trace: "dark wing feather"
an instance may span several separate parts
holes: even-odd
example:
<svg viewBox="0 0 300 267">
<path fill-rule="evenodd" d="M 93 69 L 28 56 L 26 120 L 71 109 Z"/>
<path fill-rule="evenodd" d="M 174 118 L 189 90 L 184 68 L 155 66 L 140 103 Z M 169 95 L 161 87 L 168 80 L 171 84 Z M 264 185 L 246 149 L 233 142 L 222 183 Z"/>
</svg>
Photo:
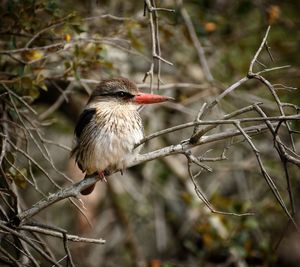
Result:
<svg viewBox="0 0 300 267">
<path fill-rule="evenodd" d="M 89 109 L 85 109 L 81 114 L 78 121 L 74 131 L 77 138 L 80 138 L 81 134 L 84 129 L 89 123 L 95 114 L 96 113 L 96 109 L 95 108 L 91 108 Z"/>
<path fill-rule="evenodd" d="M 76 158 L 76 161 L 80 169 L 84 172 L 82 165 L 78 161 L 78 154 L 79 144 L 78 142 L 81 135 L 86 126 L 87 126 L 92 119 L 96 112 L 96 110 L 95 108 L 91 108 L 89 109 L 85 109 L 81 114 L 76 125 L 74 132 L 78 140 L 76 145 L 72 150 L 70 155 L 72 158 L 75 154 Z"/>
</svg>

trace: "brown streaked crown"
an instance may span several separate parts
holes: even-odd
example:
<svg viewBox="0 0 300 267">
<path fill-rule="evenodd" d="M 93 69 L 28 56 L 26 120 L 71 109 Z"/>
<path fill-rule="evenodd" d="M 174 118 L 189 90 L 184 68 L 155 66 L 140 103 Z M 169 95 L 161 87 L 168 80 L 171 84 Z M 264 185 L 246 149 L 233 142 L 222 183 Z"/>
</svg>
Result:
<svg viewBox="0 0 300 267">
<path fill-rule="evenodd" d="M 132 82 L 125 78 L 121 77 L 117 78 L 109 79 L 107 79 L 100 82 L 100 83 L 93 92 L 90 99 L 91 100 L 96 97 L 99 98 L 99 97 L 104 99 L 107 98 L 118 98 L 129 99 L 134 97 L 139 91 L 136 85 Z"/>
</svg>

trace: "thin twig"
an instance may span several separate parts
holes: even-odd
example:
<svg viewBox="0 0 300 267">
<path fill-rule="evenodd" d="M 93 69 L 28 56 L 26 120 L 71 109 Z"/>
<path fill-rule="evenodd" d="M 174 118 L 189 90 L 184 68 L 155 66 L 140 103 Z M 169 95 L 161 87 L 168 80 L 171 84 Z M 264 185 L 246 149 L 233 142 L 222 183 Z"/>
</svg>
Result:
<svg viewBox="0 0 300 267">
<path fill-rule="evenodd" d="M 14 96 L 16 98 L 29 110 L 34 114 L 37 115 L 37 113 L 27 102 L 22 99 L 22 97 L 18 96 L 16 93 L 9 89 L 7 85 L 3 83 L 1 83 L 2 85 L 9 94 Z"/>
<path fill-rule="evenodd" d="M 67 267 L 69 266 L 69 262 L 71 267 L 75 267 L 72 257 L 68 244 L 68 240 L 66 234 L 67 233 L 62 233 L 63 235 L 63 240 L 64 248 L 66 252 L 67 258 Z"/>
<path fill-rule="evenodd" d="M 287 183 L 287 190 L 289 195 L 292 212 L 292 215 L 295 215 L 295 205 L 293 196 L 292 191 L 291 182 L 288 170 L 287 165 L 288 162 L 295 163 L 293 164 L 300 166 L 296 163 L 300 162 L 295 159 L 291 160 L 291 156 L 287 154 L 286 149 L 286 148 L 283 144 L 278 134 L 279 125 L 276 130 L 270 122 L 271 121 L 265 121 L 273 135 L 274 139 L 274 144 L 277 151 L 281 159 L 283 166 Z M 255 107 L 258 113 L 264 117 L 267 118 L 267 116 L 259 106 Z M 277 124 L 280 125 L 280 124 L 281 123 Z"/>
<path fill-rule="evenodd" d="M 205 77 L 208 82 L 212 82 L 214 79 L 209 68 L 203 47 L 200 42 L 198 37 L 197 36 L 194 26 L 190 17 L 188 13 L 181 3 L 181 1 L 178 1 L 180 6 L 180 11 L 185 24 L 187 28 L 195 48 L 197 52 L 197 55 Z"/>
<path fill-rule="evenodd" d="M 202 117 L 206 116 L 211 109 L 216 105 L 227 95 L 240 86 L 244 83 L 250 79 L 247 77 L 243 77 L 243 78 L 236 82 L 229 87 L 219 95 L 211 102 L 208 104 L 202 114 Z M 190 140 L 191 143 L 196 143 L 201 136 L 206 133 L 205 129 L 201 129 L 203 130 L 200 130 L 191 137 Z"/>
<path fill-rule="evenodd" d="M 16 266 L 18 267 L 22 267 L 21 263 L 16 259 L 6 250 L 2 247 L 0 247 L 0 250 L 2 254 L 6 256 L 9 260 L 10 261 Z"/>
<path fill-rule="evenodd" d="M 249 111 L 253 109 L 253 104 L 231 114 L 226 115 L 225 114 L 224 119 L 217 120 L 195 121 L 182 124 L 159 131 L 149 135 L 144 138 L 137 144 L 134 146 L 136 147 L 152 139 L 162 135 L 177 131 L 183 129 L 195 126 L 206 125 L 210 125 L 209 127 L 205 128 L 206 131 L 210 130 L 214 128 L 219 125 L 229 124 L 233 124 L 236 122 L 242 123 L 255 122 L 260 122 L 269 120 L 270 121 L 279 121 L 298 120 L 300 119 L 300 115 L 280 116 L 263 118 L 263 117 L 246 118 L 236 119 L 227 119 Z"/>
<path fill-rule="evenodd" d="M 66 99 L 67 96 L 73 91 L 74 87 L 74 83 L 70 82 L 63 94 L 60 94 L 60 95 L 54 103 L 45 111 L 38 116 L 39 120 L 44 120 L 52 114 L 63 104 Z"/>
<path fill-rule="evenodd" d="M 47 254 L 41 249 L 32 242 L 29 238 L 15 230 L 14 230 L 11 228 L 0 223 L 0 228 L 4 229 L 5 230 L 15 236 L 23 240 L 29 245 L 33 248 L 47 260 L 53 264 L 58 267 L 63 267 L 59 264 L 54 260 Z"/>
<path fill-rule="evenodd" d="M 258 57 L 260 54 L 262 50 L 266 43 L 267 39 L 271 26 L 268 26 L 267 30 L 260 45 L 260 46 L 256 52 L 252 60 L 251 61 L 248 72 L 249 75 L 253 75 L 254 71 L 253 70 L 254 65 L 258 58 Z"/>
<path fill-rule="evenodd" d="M 296 222 L 288 210 L 281 195 L 278 190 L 277 187 L 272 179 L 266 170 L 261 159 L 259 150 L 256 147 L 249 136 L 245 131 L 240 125 L 241 124 L 237 123 L 235 124 L 237 128 L 245 138 L 249 144 L 253 151 L 257 159 L 257 161 L 261 170 L 261 172 L 272 192 L 278 202 L 288 217 L 292 222 L 297 230 L 299 232 L 299 228 Z"/>
<path fill-rule="evenodd" d="M 19 229 L 31 232 L 36 232 L 42 234 L 59 238 L 63 238 L 63 233 L 61 232 L 43 228 L 36 226 L 27 225 L 23 225 L 18 227 Z M 106 241 L 103 239 L 86 238 L 75 235 L 66 234 L 67 241 L 68 240 L 74 242 L 92 243 L 97 244 L 105 244 Z"/>
<path fill-rule="evenodd" d="M 206 206 L 212 213 L 224 215 L 229 215 L 241 217 L 244 216 L 250 216 L 255 214 L 253 213 L 241 213 L 227 212 L 221 211 L 214 209 L 214 208 L 201 190 L 195 179 L 201 172 L 197 172 L 199 173 L 195 175 L 192 173 L 191 166 L 192 161 L 189 154 L 186 154 L 188 162 L 188 170 L 190 178 L 194 186 L 194 189 L 196 193 L 200 200 L 204 201 L 203 202 Z"/>
</svg>

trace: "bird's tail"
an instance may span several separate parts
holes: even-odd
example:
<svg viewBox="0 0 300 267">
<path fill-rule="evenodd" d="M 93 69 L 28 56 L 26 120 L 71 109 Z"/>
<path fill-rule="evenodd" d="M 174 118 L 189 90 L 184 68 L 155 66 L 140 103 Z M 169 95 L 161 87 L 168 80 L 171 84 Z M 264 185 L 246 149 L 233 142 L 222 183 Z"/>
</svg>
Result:
<svg viewBox="0 0 300 267">
<path fill-rule="evenodd" d="M 95 183 L 90 186 L 82 190 L 81 193 L 83 195 L 88 195 L 92 193 L 95 187 L 96 183 Z M 89 178 L 91 175 L 87 175 L 87 173 L 84 178 L 85 179 Z M 95 175 L 94 173 L 93 176 Z"/>
</svg>

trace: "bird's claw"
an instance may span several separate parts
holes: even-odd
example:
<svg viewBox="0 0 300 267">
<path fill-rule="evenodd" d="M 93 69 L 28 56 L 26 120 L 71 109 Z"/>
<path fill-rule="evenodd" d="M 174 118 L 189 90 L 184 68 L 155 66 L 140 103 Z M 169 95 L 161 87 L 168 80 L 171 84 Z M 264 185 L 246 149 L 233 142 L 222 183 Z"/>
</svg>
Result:
<svg viewBox="0 0 300 267">
<path fill-rule="evenodd" d="M 101 181 L 105 181 L 103 182 L 107 183 L 107 180 L 105 176 L 104 171 L 100 171 L 102 172 L 99 172 L 99 180 Z"/>
</svg>

